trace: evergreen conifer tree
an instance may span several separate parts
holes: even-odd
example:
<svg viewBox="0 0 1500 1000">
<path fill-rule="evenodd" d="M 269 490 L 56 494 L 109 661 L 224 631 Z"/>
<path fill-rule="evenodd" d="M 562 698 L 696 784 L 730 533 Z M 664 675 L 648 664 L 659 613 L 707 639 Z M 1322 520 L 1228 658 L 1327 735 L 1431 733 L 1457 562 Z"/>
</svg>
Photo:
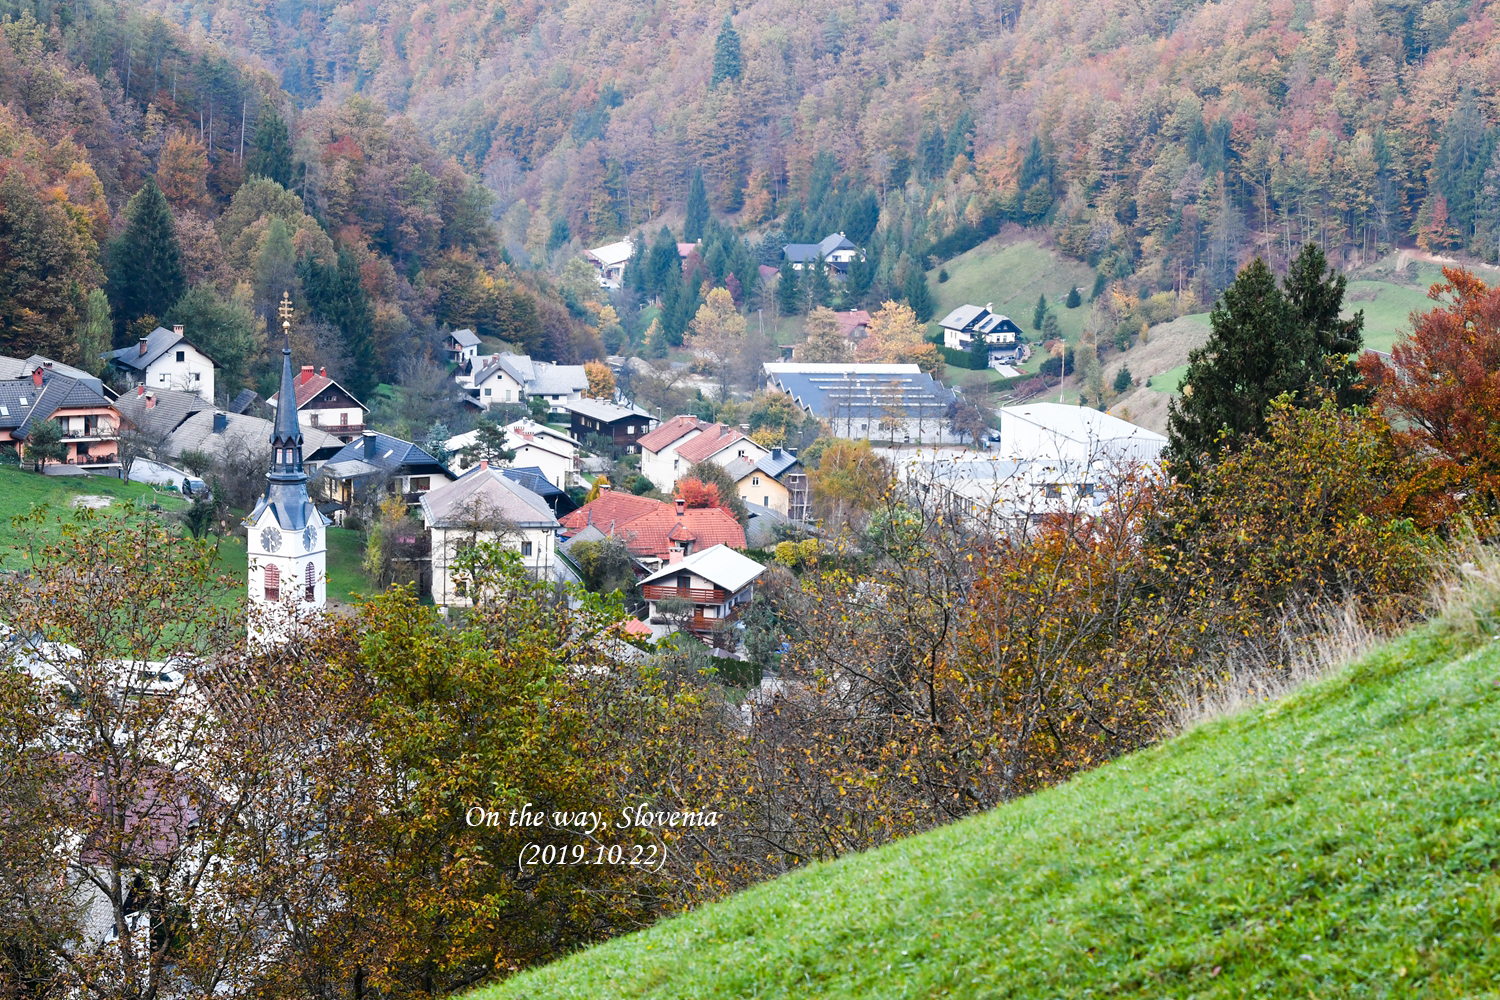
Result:
<svg viewBox="0 0 1500 1000">
<path fill-rule="evenodd" d="M 289 131 L 285 122 L 273 106 L 267 104 L 262 109 L 250 150 L 246 154 L 245 171 L 246 177 L 259 175 L 280 184 L 284 188 L 290 188 L 293 174 L 292 151 Z"/>
<path fill-rule="evenodd" d="M 797 270 L 793 266 L 789 259 L 784 259 L 781 266 L 777 289 L 777 298 L 779 307 L 784 315 L 794 315 L 798 313 L 801 299 Z"/>
<path fill-rule="evenodd" d="M 122 346 L 130 323 L 144 316 L 163 316 L 185 291 L 185 279 L 169 206 L 153 178 L 148 177 L 143 186 L 129 201 L 126 208 L 127 223 L 125 231 L 112 245 L 108 288 L 115 324 L 116 346 Z"/>
<path fill-rule="evenodd" d="M 714 63 L 710 84 L 710 88 L 716 88 L 722 81 L 738 81 L 742 74 L 742 59 L 740 39 L 732 24 L 731 16 L 726 14 L 716 41 Z"/>
<path fill-rule="evenodd" d="M 695 168 L 690 183 L 686 207 L 686 216 L 684 224 L 684 242 L 697 243 L 703 238 L 709 219 L 709 207 L 701 168 Z"/>
<path fill-rule="evenodd" d="M 1064 304 L 1066 308 L 1071 309 L 1077 308 L 1081 305 L 1082 299 L 1078 288 L 1075 286 L 1070 289 L 1065 299 Z"/>
<path fill-rule="evenodd" d="M 112 344 L 113 328 L 107 296 L 100 288 L 90 289 L 85 299 L 84 313 L 79 323 L 75 326 L 74 335 L 80 359 L 79 367 L 95 375 L 101 374 L 104 365 L 103 354 L 109 350 Z"/>
<path fill-rule="evenodd" d="M 982 371 L 988 368 L 989 362 L 989 345 L 985 335 L 976 333 L 971 344 L 969 366 L 971 370 Z"/>
<path fill-rule="evenodd" d="M 1048 305 L 1044 295 L 1040 295 L 1033 313 L 1032 325 L 1034 330 L 1041 330 L 1043 326 L 1048 310 Z"/>
<path fill-rule="evenodd" d="M 361 281 L 358 263 L 348 248 L 340 246 L 336 265 L 324 266 L 310 256 L 298 269 L 309 306 L 314 315 L 339 328 L 351 365 L 346 387 L 358 398 L 366 397 L 374 388 L 375 364 L 372 330 L 373 314 Z"/>
<path fill-rule="evenodd" d="M 829 304 L 832 294 L 832 290 L 825 258 L 820 254 L 806 272 L 806 297 L 808 310 Z"/>
<path fill-rule="evenodd" d="M 914 263 L 908 270 L 908 276 L 903 290 L 906 303 L 913 311 L 920 322 L 927 323 L 931 318 L 936 308 L 923 269 Z"/>
</svg>

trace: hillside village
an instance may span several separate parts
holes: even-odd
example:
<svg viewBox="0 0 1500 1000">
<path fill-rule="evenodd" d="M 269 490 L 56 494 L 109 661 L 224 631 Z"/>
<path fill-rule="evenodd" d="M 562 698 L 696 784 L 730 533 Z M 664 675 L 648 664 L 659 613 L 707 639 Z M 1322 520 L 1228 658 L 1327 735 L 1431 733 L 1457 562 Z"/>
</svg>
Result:
<svg viewBox="0 0 1500 1000">
<path fill-rule="evenodd" d="M 0 9 L 0 1000 L 404 1000 L 627 996 L 1485 996 L 1493 989 L 1500 860 L 1495 607 L 1500 604 L 1500 210 L 1500 129 L 1483 6 L 1407 2 L 1074 8 L 1048 0 L 978 8 L 731 6 L 257 4 L 241 0 L 31 0 Z"/>
</svg>

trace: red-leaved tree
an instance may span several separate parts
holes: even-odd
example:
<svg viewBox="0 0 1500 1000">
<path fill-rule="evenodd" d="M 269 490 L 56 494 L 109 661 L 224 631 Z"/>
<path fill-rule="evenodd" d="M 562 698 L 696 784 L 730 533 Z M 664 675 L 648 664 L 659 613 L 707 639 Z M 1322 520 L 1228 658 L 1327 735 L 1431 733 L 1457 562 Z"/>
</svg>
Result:
<svg viewBox="0 0 1500 1000">
<path fill-rule="evenodd" d="M 685 502 L 685 506 L 692 509 L 720 507 L 724 506 L 717 484 L 706 483 L 696 478 L 684 478 L 677 483 L 677 495 Z"/>
</svg>

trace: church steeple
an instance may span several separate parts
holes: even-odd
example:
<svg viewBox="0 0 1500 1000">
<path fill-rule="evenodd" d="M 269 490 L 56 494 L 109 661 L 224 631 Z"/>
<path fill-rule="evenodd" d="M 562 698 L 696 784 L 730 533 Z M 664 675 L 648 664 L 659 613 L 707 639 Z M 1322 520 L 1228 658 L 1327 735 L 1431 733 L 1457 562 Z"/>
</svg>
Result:
<svg viewBox="0 0 1500 1000">
<path fill-rule="evenodd" d="M 284 292 L 279 309 L 284 334 L 283 367 L 278 403 L 271 441 L 272 459 L 268 480 L 272 485 L 306 483 L 307 477 L 302 464 L 303 436 L 300 431 L 290 347 L 290 323 L 292 308 L 288 293 Z"/>
</svg>

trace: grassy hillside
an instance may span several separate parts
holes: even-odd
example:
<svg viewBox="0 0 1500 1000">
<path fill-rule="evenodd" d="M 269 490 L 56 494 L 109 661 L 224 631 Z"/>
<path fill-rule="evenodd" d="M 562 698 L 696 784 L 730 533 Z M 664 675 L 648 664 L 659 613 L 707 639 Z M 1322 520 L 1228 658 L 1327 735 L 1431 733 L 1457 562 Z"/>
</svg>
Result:
<svg viewBox="0 0 1500 1000">
<path fill-rule="evenodd" d="M 811 868 L 473 995 L 476 1000 L 630 997 L 1139 997 L 1342 996 L 1495 997 L 1500 935 L 1500 645 L 1429 626 L 1378 650 L 1342 673 L 1276 703 L 1212 723 L 1036 796 L 878 851 Z"/>
<path fill-rule="evenodd" d="M 12 526 L 12 519 L 30 512 L 37 505 L 48 504 L 56 514 L 67 513 L 79 497 L 105 497 L 114 505 L 130 501 L 141 507 L 157 502 L 165 511 L 175 511 L 186 507 L 186 501 L 177 495 L 156 490 L 149 485 L 124 481 L 108 476 L 44 476 L 9 465 L 0 465 L 0 569 L 13 568 L 18 558 L 17 546 L 50 539 L 52 532 L 47 527 L 40 530 L 28 525 L 24 534 Z"/>
<path fill-rule="evenodd" d="M 993 311 L 1010 316 L 1034 342 L 1041 335 L 1030 326 L 1039 295 L 1045 295 L 1067 342 L 1076 343 L 1090 310 L 1086 300 L 1095 280 L 1094 270 L 1079 262 L 1063 258 L 1031 240 L 1007 244 L 1004 237 L 997 237 L 945 262 L 940 269 L 948 271 L 949 281 L 939 283 L 939 268 L 927 273 L 928 282 L 936 302 L 935 321 L 962 304 L 984 305 L 991 302 Z M 1085 302 L 1076 309 L 1066 309 L 1063 304 L 1069 288 L 1081 287 Z M 1033 368 L 1042 360 L 1038 354 L 1029 366 Z"/>
</svg>

